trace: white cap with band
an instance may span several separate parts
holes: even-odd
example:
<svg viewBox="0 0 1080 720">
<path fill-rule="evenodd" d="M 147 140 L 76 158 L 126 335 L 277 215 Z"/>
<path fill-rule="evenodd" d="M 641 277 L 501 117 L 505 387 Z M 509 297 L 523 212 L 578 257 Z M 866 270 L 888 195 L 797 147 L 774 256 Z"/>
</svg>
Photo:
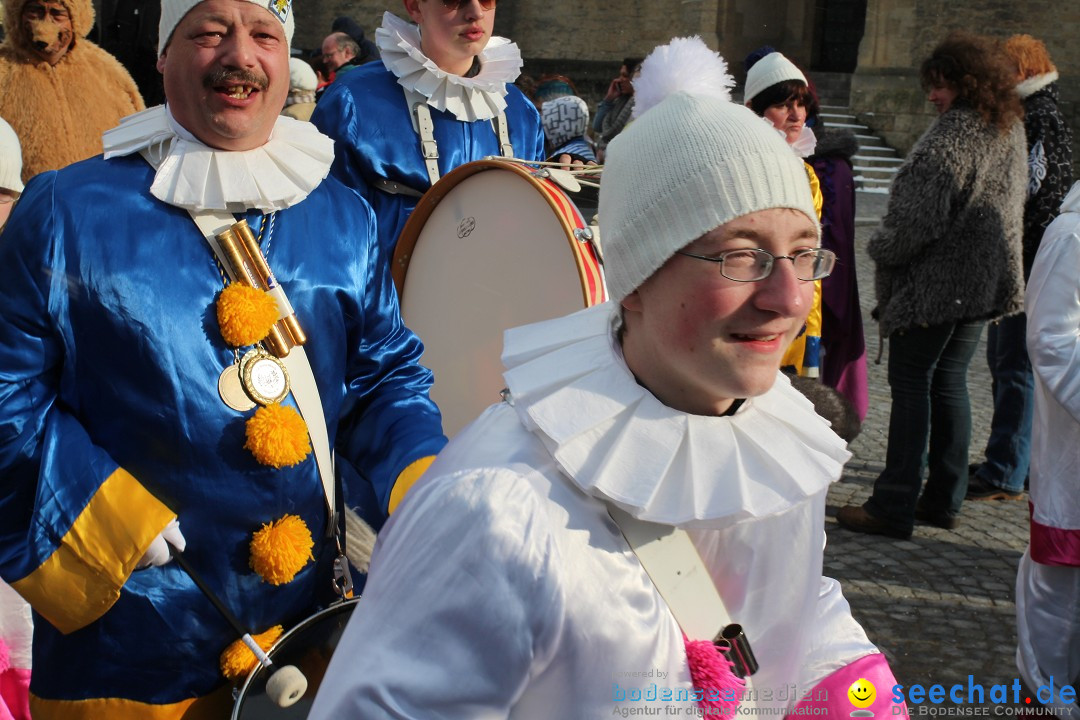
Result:
<svg viewBox="0 0 1080 720">
<path fill-rule="evenodd" d="M 606 279 L 610 298 L 618 303 L 660 268 L 674 253 L 702 235 L 738 217 L 765 209 L 788 208 L 803 212 L 816 226 L 818 222 L 805 167 L 777 131 L 749 109 L 732 102 L 727 88 L 733 84 L 723 59 L 697 38 L 678 38 L 654 51 L 644 60 L 640 77 L 634 81 L 636 118 L 609 144 L 600 191 L 599 217 L 602 224 Z"/>
<path fill-rule="evenodd" d="M 159 27 L 158 52 L 160 56 L 164 51 L 176 27 L 188 12 L 203 0 L 162 0 Z M 264 8 L 278 19 L 283 25 L 287 42 L 291 46 L 295 25 L 292 13 L 292 0 L 245 0 Z"/>
</svg>

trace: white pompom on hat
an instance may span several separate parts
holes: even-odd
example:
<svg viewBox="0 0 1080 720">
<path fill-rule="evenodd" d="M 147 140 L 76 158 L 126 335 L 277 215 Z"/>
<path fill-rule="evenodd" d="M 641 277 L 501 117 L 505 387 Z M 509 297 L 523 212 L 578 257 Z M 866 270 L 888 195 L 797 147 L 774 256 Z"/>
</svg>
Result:
<svg viewBox="0 0 1080 720">
<path fill-rule="evenodd" d="M 790 208 L 804 213 L 814 224 L 818 222 L 804 165 L 773 127 L 747 108 L 731 102 L 728 89 L 733 83 L 722 58 L 697 38 L 679 38 L 653 51 L 644 61 L 640 77 L 634 81 L 636 119 L 609 143 L 600 190 L 599 207 L 609 297 L 617 303 L 631 293 L 681 248 L 706 233 L 738 217 L 765 209 Z"/>
<path fill-rule="evenodd" d="M 728 89 L 733 84 L 724 59 L 709 49 L 700 38 L 678 38 L 653 50 L 642 65 L 642 73 L 634 82 L 634 110 L 638 117 L 608 145 L 599 199 L 599 220 L 604 232 L 604 265 L 609 297 L 617 302 L 629 295 L 679 249 L 726 222 L 762 210 L 781 206 L 798 210 L 818 225 L 805 166 L 774 128 L 748 108 L 732 103 Z"/>
<path fill-rule="evenodd" d="M 158 52 L 159 56 L 163 53 L 176 27 L 188 12 L 203 0 L 161 0 L 161 12 L 159 24 Z M 291 45 L 295 26 L 292 14 L 292 0 L 245 0 L 264 8 L 283 23 L 287 44 Z"/>
<path fill-rule="evenodd" d="M 748 102 L 765 90 L 775 84 L 789 80 L 796 80 L 808 85 L 805 74 L 793 63 L 779 52 L 772 52 L 758 60 L 747 72 L 744 94 L 744 102 Z"/>
<path fill-rule="evenodd" d="M 21 146 L 17 135 L 13 129 L 4 119 L 0 117 L 0 189 L 5 189 L 19 195 L 25 189 L 21 180 L 22 164 Z"/>
</svg>

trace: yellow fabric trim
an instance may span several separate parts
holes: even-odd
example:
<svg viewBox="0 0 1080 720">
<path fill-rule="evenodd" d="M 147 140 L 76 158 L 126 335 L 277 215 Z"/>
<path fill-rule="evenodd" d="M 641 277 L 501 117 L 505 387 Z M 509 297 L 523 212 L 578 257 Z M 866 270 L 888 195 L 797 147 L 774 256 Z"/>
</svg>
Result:
<svg viewBox="0 0 1080 720">
<path fill-rule="evenodd" d="M 426 456 L 415 461 L 405 468 L 399 475 L 391 492 L 388 507 L 388 514 L 392 514 L 406 494 L 434 461 L 435 456 Z"/>
<path fill-rule="evenodd" d="M 128 472 L 119 468 L 108 477 L 76 519 L 51 556 L 35 570 L 12 585 L 34 608 L 61 632 L 70 633 L 87 625 L 102 616 L 119 597 L 120 589 L 152 541 L 176 514 L 154 497 Z"/>
<path fill-rule="evenodd" d="M 785 367 L 794 366 L 799 375 L 803 375 L 803 365 L 806 340 L 807 336 L 821 337 L 822 321 L 821 294 L 821 281 L 816 281 L 812 306 L 807 318 L 805 331 L 790 345 L 783 358 L 781 366 Z M 820 189 L 820 181 L 812 167 L 804 161 L 804 167 L 806 171 L 812 195 L 813 202 L 819 221 L 821 217 L 823 202 L 823 196 Z"/>
<path fill-rule="evenodd" d="M 36 720 L 218 720 L 229 717 L 232 707 L 231 686 L 226 685 L 207 696 L 185 700 L 174 704 L 158 705 L 117 698 L 95 699 L 75 701 L 42 699 L 31 694 L 30 698 L 31 716 Z"/>
</svg>

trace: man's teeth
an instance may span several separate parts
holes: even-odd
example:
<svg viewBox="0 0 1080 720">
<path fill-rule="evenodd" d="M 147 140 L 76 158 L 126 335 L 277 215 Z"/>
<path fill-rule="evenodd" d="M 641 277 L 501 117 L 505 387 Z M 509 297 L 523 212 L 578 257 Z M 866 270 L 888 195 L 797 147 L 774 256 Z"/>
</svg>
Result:
<svg viewBox="0 0 1080 720">
<path fill-rule="evenodd" d="M 736 334 L 736 338 L 747 340 L 768 342 L 777 338 L 779 334 L 763 335 L 752 335 Z"/>
<path fill-rule="evenodd" d="M 226 94 L 235 99 L 243 99 L 249 96 L 253 88 L 246 86 L 234 86 L 226 90 Z"/>
</svg>

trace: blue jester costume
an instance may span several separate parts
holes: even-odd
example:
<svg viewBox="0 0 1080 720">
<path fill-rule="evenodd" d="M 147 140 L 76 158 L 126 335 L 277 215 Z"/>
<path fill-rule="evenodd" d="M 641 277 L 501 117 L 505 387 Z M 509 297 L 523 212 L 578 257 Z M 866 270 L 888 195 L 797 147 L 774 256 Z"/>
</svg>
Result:
<svg viewBox="0 0 1080 720">
<path fill-rule="evenodd" d="M 228 347 L 220 334 L 214 303 L 224 283 L 213 254 L 185 207 L 215 204 L 249 221 L 308 338 L 307 351 L 318 387 L 346 503 L 377 521 L 386 510 L 395 480 L 403 482 L 444 445 L 438 410 L 427 396 L 432 374 L 418 364 L 422 343 L 402 324 L 386 261 L 375 239 L 374 214 L 355 192 L 328 176 L 332 144 L 308 124 L 281 117 L 268 144 L 253 151 L 230 153 L 207 148 L 178 126 L 162 107 L 135 115 L 106 137 L 106 155 L 40 175 L 29 183 L 0 241 L 0 534 L 0 573 L 36 610 L 31 707 L 36 719 L 218 717 L 231 700 L 217 657 L 238 636 L 176 562 L 135 572 L 137 562 L 169 521 L 178 517 L 187 543 L 185 557 L 246 627 L 256 634 L 278 623 L 288 628 L 330 600 L 334 540 L 325 539 L 328 515 L 314 456 L 280 470 L 258 463 L 245 447 L 245 423 L 252 413 L 233 410 L 218 397 L 218 376 L 247 349 Z M 290 513 L 304 520 L 314 540 L 312 557 L 289 583 L 270 585 L 249 567 L 252 533 Z M 165 160 L 156 172 L 137 152 L 148 147 Z"/>
<path fill-rule="evenodd" d="M 440 177 L 456 167 L 489 156 L 503 155 L 494 123 L 502 112 L 506 119 L 510 143 L 517 158 L 531 161 L 544 159 L 544 134 L 537 109 L 512 83 L 523 64 L 516 44 L 494 36 L 478 58 L 479 72 L 473 77 L 462 77 L 443 71 L 421 52 L 419 29 L 387 12 L 375 36 L 383 61 L 363 65 L 335 81 L 320 99 L 311 120 L 321 131 L 336 141 L 336 157 L 332 172 L 347 185 L 356 189 L 370 202 L 378 219 L 378 234 L 384 251 L 390 259 L 401 232 L 420 195 L 432 186 L 410 106 L 423 101 L 430 109 Z"/>
</svg>

